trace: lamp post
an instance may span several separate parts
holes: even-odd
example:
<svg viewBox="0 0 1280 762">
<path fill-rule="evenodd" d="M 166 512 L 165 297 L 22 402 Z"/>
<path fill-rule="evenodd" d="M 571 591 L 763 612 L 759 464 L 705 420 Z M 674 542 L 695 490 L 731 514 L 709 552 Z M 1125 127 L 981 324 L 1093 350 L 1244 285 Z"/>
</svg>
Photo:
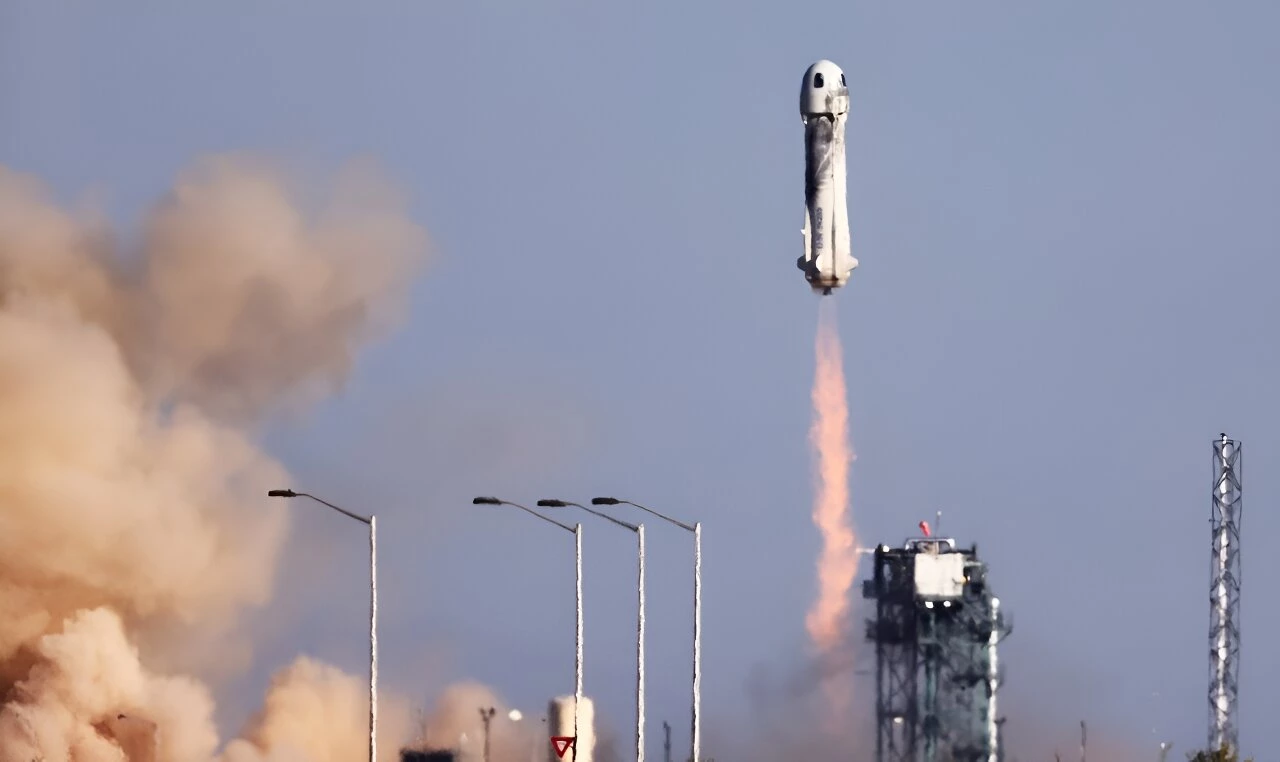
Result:
<svg viewBox="0 0 1280 762">
<path fill-rule="evenodd" d="M 491 706 L 487 708 L 480 708 L 479 712 L 482 722 L 484 734 L 484 738 L 483 753 L 485 762 L 490 762 L 490 723 L 497 710 Z"/>
<path fill-rule="evenodd" d="M 575 540 L 575 589 L 576 611 L 575 646 L 574 730 L 575 740 L 572 759 L 576 762 L 577 746 L 576 739 L 579 728 L 579 708 L 583 693 L 583 627 L 582 562 L 582 539 L 581 524 L 577 523 L 572 527 L 555 520 L 525 506 L 493 497 L 477 497 L 472 500 L 474 505 L 504 505 L 516 508 L 574 534 Z"/>
<path fill-rule="evenodd" d="M 537 502 L 539 507 L 577 507 L 636 533 L 638 545 L 638 582 L 637 586 L 638 602 L 637 635 L 637 704 L 636 727 L 636 762 L 644 762 L 644 689 L 645 685 L 644 660 L 645 560 L 644 525 L 631 524 L 581 504 L 553 499 L 544 499 Z"/>
<path fill-rule="evenodd" d="M 268 492 L 268 497 L 305 497 L 320 503 L 348 517 L 365 524 L 369 527 L 370 564 L 370 633 L 369 637 L 370 659 L 370 684 L 369 689 L 370 703 L 369 726 L 369 762 L 377 762 L 377 746 L 376 742 L 377 726 L 377 562 L 376 535 L 376 515 L 371 515 L 366 517 L 349 511 L 310 494 L 296 492 L 289 489 L 275 489 Z"/>
<path fill-rule="evenodd" d="M 632 506 L 693 533 L 694 542 L 693 597 L 693 650 L 691 762 L 701 762 L 700 751 L 700 694 L 701 672 L 700 664 L 701 650 L 701 525 L 698 521 L 691 525 L 634 502 L 608 497 L 596 497 L 591 501 L 593 505 L 614 505 L 623 504 Z"/>
</svg>

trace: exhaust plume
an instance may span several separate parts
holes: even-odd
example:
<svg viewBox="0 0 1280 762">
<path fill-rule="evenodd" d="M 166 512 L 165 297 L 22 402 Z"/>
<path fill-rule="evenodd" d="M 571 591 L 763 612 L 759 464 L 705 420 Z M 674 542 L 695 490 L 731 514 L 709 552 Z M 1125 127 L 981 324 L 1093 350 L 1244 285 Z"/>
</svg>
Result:
<svg viewBox="0 0 1280 762">
<path fill-rule="evenodd" d="M 818 595 L 806 618 L 806 628 L 815 649 L 823 659 L 835 659 L 848 638 L 849 594 L 857 572 L 857 555 L 850 513 L 849 477 L 850 466 L 855 457 L 849 438 L 847 397 L 839 335 L 833 307 L 829 301 L 821 302 L 816 341 L 816 368 L 812 397 L 814 415 L 809 437 L 815 456 L 816 493 L 812 519 L 822 535 L 822 548 L 817 565 Z M 844 680 L 828 683 L 830 713 L 833 718 L 847 715 L 850 698 Z"/>
<path fill-rule="evenodd" d="M 179 177 L 170 195 L 148 215 L 139 235 L 117 235 L 101 218 L 60 209 L 36 180 L 0 166 L 0 504 L 0 761 L 121 762 L 120 733 L 135 738 L 148 721 L 157 724 L 158 762 L 203 762 L 214 759 L 218 744 L 210 692 L 196 678 L 157 674 L 157 663 L 190 671 L 188 636 L 213 648 L 243 649 L 235 624 L 246 608 L 268 604 L 288 511 L 264 504 L 264 490 L 289 483 L 284 469 L 254 442 L 254 428 L 276 412 L 298 410 L 341 385 L 360 346 L 386 328 L 405 303 L 407 284 L 422 261 L 425 233 L 404 215 L 401 204 L 365 169 L 340 177 L 330 203 L 308 209 L 279 173 L 246 157 L 226 156 L 204 160 Z M 249 761 L 248 748 L 275 762 L 277 748 L 300 743 L 290 760 L 325 762 L 361 731 L 360 680 L 343 699 L 340 674 L 304 661 L 280 676 L 249 739 L 232 745 L 227 762 Z"/>
</svg>

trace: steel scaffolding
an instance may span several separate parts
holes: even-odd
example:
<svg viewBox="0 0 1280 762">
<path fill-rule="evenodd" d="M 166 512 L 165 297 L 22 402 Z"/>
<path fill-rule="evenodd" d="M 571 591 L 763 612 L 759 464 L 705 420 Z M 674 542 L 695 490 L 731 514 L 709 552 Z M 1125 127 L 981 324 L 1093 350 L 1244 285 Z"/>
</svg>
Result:
<svg viewBox="0 0 1280 762">
<path fill-rule="evenodd" d="M 987 567 L 978 557 L 976 548 L 958 550 L 953 539 L 924 537 L 908 540 L 900 549 L 882 545 L 875 550 L 873 578 L 863 582 L 863 597 L 876 600 L 875 617 L 867 621 L 867 639 L 875 644 L 877 700 L 877 762 L 1002 762 L 1001 725 L 996 699 L 1001 678 L 996 647 L 1011 630 L 999 605 L 987 586 Z"/>
</svg>

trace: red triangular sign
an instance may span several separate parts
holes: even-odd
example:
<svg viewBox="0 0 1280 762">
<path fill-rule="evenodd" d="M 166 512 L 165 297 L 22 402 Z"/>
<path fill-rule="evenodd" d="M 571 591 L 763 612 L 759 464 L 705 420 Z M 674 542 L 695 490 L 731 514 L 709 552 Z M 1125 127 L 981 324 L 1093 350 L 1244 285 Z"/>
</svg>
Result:
<svg viewBox="0 0 1280 762">
<path fill-rule="evenodd" d="M 576 745 L 576 737 L 551 737 L 551 742 L 556 752 L 558 758 L 563 759 L 568 749 Z"/>
</svg>

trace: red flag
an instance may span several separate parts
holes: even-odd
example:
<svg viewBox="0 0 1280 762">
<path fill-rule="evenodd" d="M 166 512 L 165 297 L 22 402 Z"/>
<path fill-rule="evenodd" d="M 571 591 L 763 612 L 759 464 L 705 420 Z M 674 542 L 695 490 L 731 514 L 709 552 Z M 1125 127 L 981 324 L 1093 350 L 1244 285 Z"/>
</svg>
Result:
<svg viewBox="0 0 1280 762">
<path fill-rule="evenodd" d="M 931 537 L 931 531 L 929 525 L 927 521 L 921 521 L 918 525 L 925 537 Z"/>
</svg>

